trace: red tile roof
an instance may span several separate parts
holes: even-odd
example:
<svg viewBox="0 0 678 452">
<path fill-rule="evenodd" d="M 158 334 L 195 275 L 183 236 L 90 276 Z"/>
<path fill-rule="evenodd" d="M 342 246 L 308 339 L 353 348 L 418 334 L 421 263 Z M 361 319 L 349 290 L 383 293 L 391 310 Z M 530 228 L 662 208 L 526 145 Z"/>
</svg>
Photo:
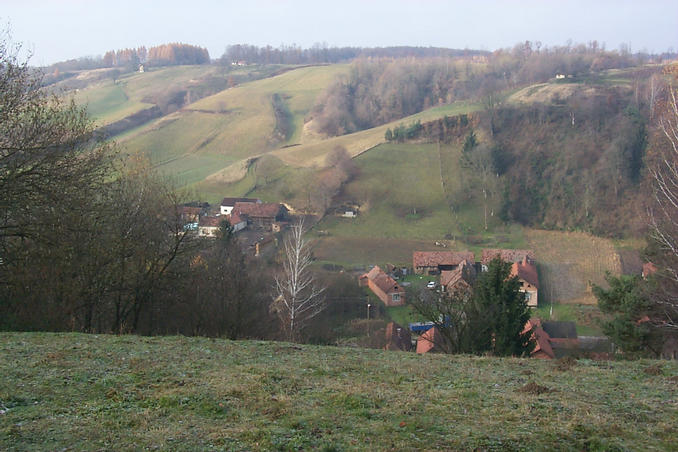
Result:
<svg viewBox="0 0 678 452">
<path fill-rule="evenodd" d="M 378 266 L 374 266 L 370 271 L 360 277 L 366 277 L 372 281 L 376 285 L 385 293 L 388 294 L 394 291 L 399 291 L 403 290 L 397 287 L 397 283 L 394 279 L 389 276 Z"/>
<path fill-rule="evenodd" d="M 541 325 L 541 321 L 537 318 L 529 319 L 525 326 L 523 332 L 532 331 L 532 338 L 535 342 L 535 347 L 531 353 L 531 355 L 535 355 L 540 352 L 548 356 L 549 358 L 554 359 L 555 355 L 550 343 L 550 336 L 544 330 Z"/>
<path fill-rule="evenodd" d="M 238 214 L 245 215 L 255 218 L 270 218 L 274 219 L 280 212 L 282 205 L 278 203 L 250 203 L 236 202 L 233 210 Z"/>
<path fill-rule="evenodd" d="M 454 266 L 458 265 L 463 261 L 474 262 L 474 253 L 467 251 L 456 252 L 454 251 L 415 251 L 413 254 L 413 264 L 415 268 L 420 267 L 436 267 L 440 265 L 448 266 L 449 265 Z"/>
<path fill-rule="evenodd" d="M 510 276 L 516 276 L 521 279 L 538 289 L 539 287 L 539 283 L 537 271 L 536 266 L 530 262 L 526 257 L 522 262 L 515 262 L 512 264 Z"/>
<path fill-rule="evenodd" d="M 219 227 L 221 222 L 224 218 L 220 217 L 202 217 L 199 222 L 199 226 L 204 227 Z"/>
<path fill-rule="evenodd" d="M 468 286 L 472 285 L 475 274 L 475 270 L 471 264 L 464 260 L 459 264 L 458 268 L 452 271 L 441 271 L 440 281 L 440 285 L 450 288 L 454 287 L 461 283 L 463 283 Z"/>
<path fill-rule="evenodd" d="M 530 262 L 535 260 L 535 253 L 531 250 L 505 249 L 485 249 L 482 251 L 481 264 L 487 264 L 496 257 L 500 257 L 504 262 L 518 262 L 523 261 L 526 256 Z"/>
<path fill-rule="evenodd" d="M 429 352 L 433 350 L 436 346 L 437 341 L 441 340 L 440 333 L 436 327 L 432 327 L 422 334 L 417 341 L 416 353 L 421 354 Z"/>
<path fill-rule="evenodd" d="M 232 226 L 244 222 L 245 220 L 241 218 L 237 212 L 233 212 L 228 216 L 229 222 Z"/>
</svg>

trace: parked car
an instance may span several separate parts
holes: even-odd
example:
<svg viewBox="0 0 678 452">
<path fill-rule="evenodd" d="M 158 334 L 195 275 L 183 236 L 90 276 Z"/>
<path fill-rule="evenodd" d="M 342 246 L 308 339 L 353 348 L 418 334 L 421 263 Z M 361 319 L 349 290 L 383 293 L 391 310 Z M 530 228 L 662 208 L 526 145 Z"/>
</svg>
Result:
<svg viewBox="0 0 678 452">
<path fill-rule="evenodd" d="M 429 281 L 427 284 L 427 288 L 430 289 L 435 289 L 437 284 L 436 283 L 435 281 Z"/>
</svg>

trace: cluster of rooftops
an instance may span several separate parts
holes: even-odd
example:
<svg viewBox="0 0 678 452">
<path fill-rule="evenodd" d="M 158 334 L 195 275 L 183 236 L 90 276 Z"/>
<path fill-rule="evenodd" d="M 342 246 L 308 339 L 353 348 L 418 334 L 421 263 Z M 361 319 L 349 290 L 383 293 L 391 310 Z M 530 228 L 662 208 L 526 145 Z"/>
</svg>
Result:
<svg viewBox="0 0 678 452">
<path fill-rule="evenodd" d="M 196 230 L 201 237 L 215 237 L 223 221 L 227 220 L 235 232 L 250 227 L 261 229 L 280 230 L 281 225 L 285 224 L 288 219 L 289 214 L 288 210 L 283 204 L 263 202 L 256 198 L 243 198 L 225 197 L 216 209 L 207 203 L 190 203 L 181 207 L 181 213 L 186 229 Z"/>
<path fill-rule="evenodd" d="M 439 282 L 430 281 L 430 288 L 440 287 L 441 292 L 453 293 L 460 290 L 469 290 L 479 273 L 487 270 L 488 265 L 493 259 L 497 258 L 512 264 L 510 276 L 517 276 L 521 284 L 521 291 L 524 292 L 529 306 L 538 307 L 538 295 L 539 283 L 534 252 L 530 250 L 506 249 L 484 249 L 480 258 L 477 262 L 474 253 L 467 251 L 413 251 L 413 258 L 412 271 L 416 274 L 439 278 Z M 359 285 L 367 287 L 387 306 L 397 306 L 404 305 L 406 301 L 406 289 L 397 282 L 394 274 L 388 274 L 378 266 L 374 266 L 371 270 L 359 276 Z"/>
</svg>

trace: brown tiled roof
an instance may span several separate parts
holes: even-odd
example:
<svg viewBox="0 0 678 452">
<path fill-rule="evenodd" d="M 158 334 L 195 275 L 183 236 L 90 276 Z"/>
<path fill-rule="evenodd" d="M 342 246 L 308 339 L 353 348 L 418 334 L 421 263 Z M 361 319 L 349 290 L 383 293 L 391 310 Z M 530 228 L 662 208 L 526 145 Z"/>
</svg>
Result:
<svg viewBox="0 0 678 452">
<path fill-rule="evenodd" d="M 436 327 L 432 327 L 422 334 L 417 341 L 416 353 L 421 354 L 429 352 L 436 347 L 436 342 L 440 340 L 440 334 Z"/>
<path fill-rule="evenodd" d="M 384 293 L 388 294 L 394 291 L 402 291 L 402 288 L 397 288 L 397 282 L 392 278 L 382 271 L 379 266 L 374 266 L 370 271 L 360 277 L 366 277 L 370 280 L 381 289 Z"/>
<path fill-rule="evenodd" d="M 199 222 L 199 226 L 204 227 L 219 227 L 221 222 L 224 218 L 220 217 L 202 217 Z"/>
<path fill-rule="evenodd" d="M 228 216 L 229 222 L 231 225 L 235 225 L 245 221 L 245 220 L 240 217 L 240 216 L 237 212 L 233 212 Z"/>
<path fill-rule="evenodd" d="M 253 218 L 270 218 L 274 219 L 280 212 L 282 205 L 278 203 L 258 203 L 236 202 L 233 210 L 240 215 L 246 215 Z"/>
<path fill-rule="evenodd" d="M 487 264 L 496 257 L 500 257 L 503 261 L 511 263 L 523 261 L 526 256 L 530 262 L 535 260 L 535 253 L 531 250 L 507 249 L 485 249 L 482 251 L 481 264 Z"/>
<path fill-rule="evenodd" d="M 541 351 L 542 352 L 552 359 L 554 359 L 555 355 L 550 343 L 550 337 L 542 327 L 541 322 L 538 318 L 533 319 L 529 319 L 524 328 L 523 332 L 532 331 L 532 338 L 535 342 L 535 347 L 530 354 L 534 355 Z"/>
<path fill-rule="evenodd" d="M 441 285 L 447 287 L 454 287 L 461 282 L 462 282 L 470 286 L 473 282 L 475 275 L 475 270 L 473 266 L 465 260 L 459 264 L 457 269 L 450 271 L 441 271 L 440 282 Z"/>
<path fill-rule="evenodd" d="M 466 251 L 457 252 L 453 251 L 413 251 L 413 264 L 415 268 L 420 267 L 436 267 L 440 265 L 458 265 L 463 261 L 474 262 L 474 256 L 472 252 Z"/>
<path fill-rule="evenodd" d="M 258 203 L 262 202 L 258 199 L 254 198 L 240 198 L 226 197 L 221 201 L 221 206 L 236 206 L 234 205 L 238 202 L 247 203 Z"/>
<path fill-rule="evenodd" d="M 526 258 L 521 262 L 515 262 L 512 264 L 510 276 L 516 276 L 520 279 L 525 281 L 538 289 L 539 287 L 539 283 L 537 271 L 536 266 L 530 262 Z"/>
</svg>

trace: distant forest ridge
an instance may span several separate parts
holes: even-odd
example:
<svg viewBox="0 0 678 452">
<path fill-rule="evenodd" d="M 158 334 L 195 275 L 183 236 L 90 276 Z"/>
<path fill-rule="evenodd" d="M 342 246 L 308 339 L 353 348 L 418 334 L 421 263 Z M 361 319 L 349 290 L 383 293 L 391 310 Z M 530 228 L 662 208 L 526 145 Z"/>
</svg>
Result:
<svg viewBox="0 0 678 452">
<path fill-rule="evenodd" d="M 247 44 L 228 45 L 224 53 L 216 62 L 227 65 L 234 64 L 317 64 L 346 62 L 358 58 L 404 58 L 411 57 L 420 58 L 443 57 L 451 58 L 470 57 L 485 57 L 490 55 L 528 47 L 537 51 L 556 53 L 588 53 L 631 54 L 628 49 L 608 51 L 595 41 L 586 44 L 569 44 L 562 46 L 547 47 L 538 42 L 526 42 L 517 44 L 513 49 L 500 49 L 493 52 L 473 49 L 457 49 L 437 47 L 403 46 L 381 47 L 329 47 L 325 44 L 316 44 L 308 49 L 296 45 L 266 46 L 261 47 Z M 208 64 L 212 61 L 206 48 L 193 45 L 180 43 L 171 43 L 148 48 L 142 46 L 135 49 L 108 50 L 103 56 L 77 58 L 59 62 L 44 68 L 45 72 L 87 70 L 111 67 L 133 67 L 139 64 L 157 65 Z M 676 58 L 677 53 L 653 55 L 640 52 L 633 54 L 644 61 L 652 60 L 657 61 Z"/>
</svg>

